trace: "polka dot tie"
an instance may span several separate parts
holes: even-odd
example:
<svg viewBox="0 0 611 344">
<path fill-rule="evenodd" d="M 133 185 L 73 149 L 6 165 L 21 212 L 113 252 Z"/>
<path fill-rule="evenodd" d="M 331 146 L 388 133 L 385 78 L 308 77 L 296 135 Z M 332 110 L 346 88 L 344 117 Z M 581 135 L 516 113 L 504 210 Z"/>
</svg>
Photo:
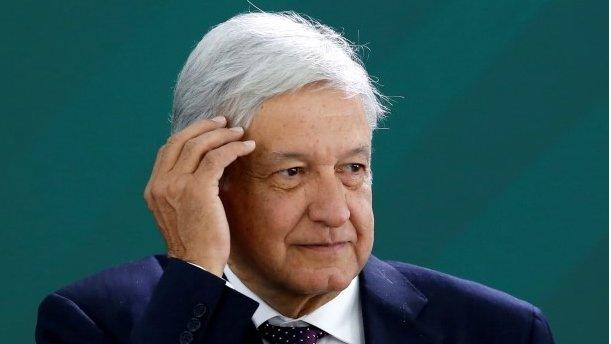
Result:
<svg viewBox="0 0 611 344">
<path fill-rule="evenodd" d="M 267 340 L 272 344 L 316 344 L 319 339 L 327 335 L 327 333 L 315 326 L 311 325 L 304 327 L 284 327 L 272 325 L 268 322 L 264 322 L 258 329 L 262 338 Z"/>
</svg>

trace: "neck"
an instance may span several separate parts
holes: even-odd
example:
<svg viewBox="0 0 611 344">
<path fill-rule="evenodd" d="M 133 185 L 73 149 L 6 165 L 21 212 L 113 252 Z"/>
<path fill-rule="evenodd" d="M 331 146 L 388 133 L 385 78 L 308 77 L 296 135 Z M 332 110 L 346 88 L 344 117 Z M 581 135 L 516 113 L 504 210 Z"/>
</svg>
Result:
<svg viewBox="0 0 611 344">
<path fill-rule="evenodd" d="M 308 314 L 314 311 L 334 298 L 339 294 L 339 290 L 320 294 L 302 294 L 289 292 L 279 287 L 272 286 L 261 278 L 240 268 L 234 264 L 229 264 L 232 272 L 236 275 L 245 286 L 253 292 L 274 309 L 284 316 L 295 319 Z"/>
</svg>

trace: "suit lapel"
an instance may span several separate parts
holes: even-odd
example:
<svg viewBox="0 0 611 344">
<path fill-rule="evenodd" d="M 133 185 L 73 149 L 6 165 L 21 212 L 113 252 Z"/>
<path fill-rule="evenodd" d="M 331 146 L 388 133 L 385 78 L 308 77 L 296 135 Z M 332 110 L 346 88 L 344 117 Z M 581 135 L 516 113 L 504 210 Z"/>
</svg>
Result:
<svg viewBox="0 0 611 344">
<path fill-rule="evenodd" d="M 361 301 L 366 344 L 385 343 L 407 343 L 414 344 L 441 343 L 441 336 L 418 320 L 418 314 L 425 306 L 428 300 L 407 278 L 392 266 L 380 260 L 372 255 L 359 276 Z"/>
</svg>

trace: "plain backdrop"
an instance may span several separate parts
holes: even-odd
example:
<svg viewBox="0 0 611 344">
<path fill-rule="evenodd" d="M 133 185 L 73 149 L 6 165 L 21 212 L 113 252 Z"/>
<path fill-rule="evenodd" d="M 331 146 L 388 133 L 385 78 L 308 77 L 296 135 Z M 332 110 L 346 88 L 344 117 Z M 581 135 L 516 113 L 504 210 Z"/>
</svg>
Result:
<svg viewBox="0 0 611 344">
<path fill-rule="evenodd" d="M 374 137 L 374 206 L 376 218 L 375 254 L 381 258 L 406 261 L 486 284 L 538 305 L 548 317 L 558 343 L 607 343 L 608 303 L 608 2 L 604 1 L 470 1 L 324 1 L 254 1 L 265 11 L 296 10 L 335 28 L 355 43 L 368 46 L 361 54 L 371 75 L 380 82 L 382 92 L 394 98 L 392 113 Z M 208 29 L 238 13 L 255 9 L 245 1 L 22 1 L 4 4 L 0 16 L 2 42 L 1 181 L 0 233 L 1 237 L 0 341 L 4 343 L 32 343 L 38 302 L 49 292 L 106 267 L 165 250 L 142 196 L 157 149 L 168 136 L 171 93 L 175 78 L 190 51 Z"/>
</svg>

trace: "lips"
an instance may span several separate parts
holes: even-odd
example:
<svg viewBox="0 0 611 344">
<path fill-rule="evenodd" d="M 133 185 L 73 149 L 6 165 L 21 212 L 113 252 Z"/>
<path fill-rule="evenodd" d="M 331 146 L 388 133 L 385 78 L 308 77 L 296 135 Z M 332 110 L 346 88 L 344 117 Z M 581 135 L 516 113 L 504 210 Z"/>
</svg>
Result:
<svg viewBox="0 0 611 344">
<path fill-rule="evenodd" d="M 331 253 L 339 251 L 348 246 L 348 242 L 337 242 L 333 243 L 325 243 L 309 244 L 297 245 L 300 247 L 309 250 L 311 250 L 319 252 Z"/>
<path fill-rule="evenodd" d="M 318 246 L 331 247 L 344 244 L 348 242 L 335 242 L 333 243 L 320 243 L 304 244 L 299 245 L 301 246 Z"/>
</svg>

